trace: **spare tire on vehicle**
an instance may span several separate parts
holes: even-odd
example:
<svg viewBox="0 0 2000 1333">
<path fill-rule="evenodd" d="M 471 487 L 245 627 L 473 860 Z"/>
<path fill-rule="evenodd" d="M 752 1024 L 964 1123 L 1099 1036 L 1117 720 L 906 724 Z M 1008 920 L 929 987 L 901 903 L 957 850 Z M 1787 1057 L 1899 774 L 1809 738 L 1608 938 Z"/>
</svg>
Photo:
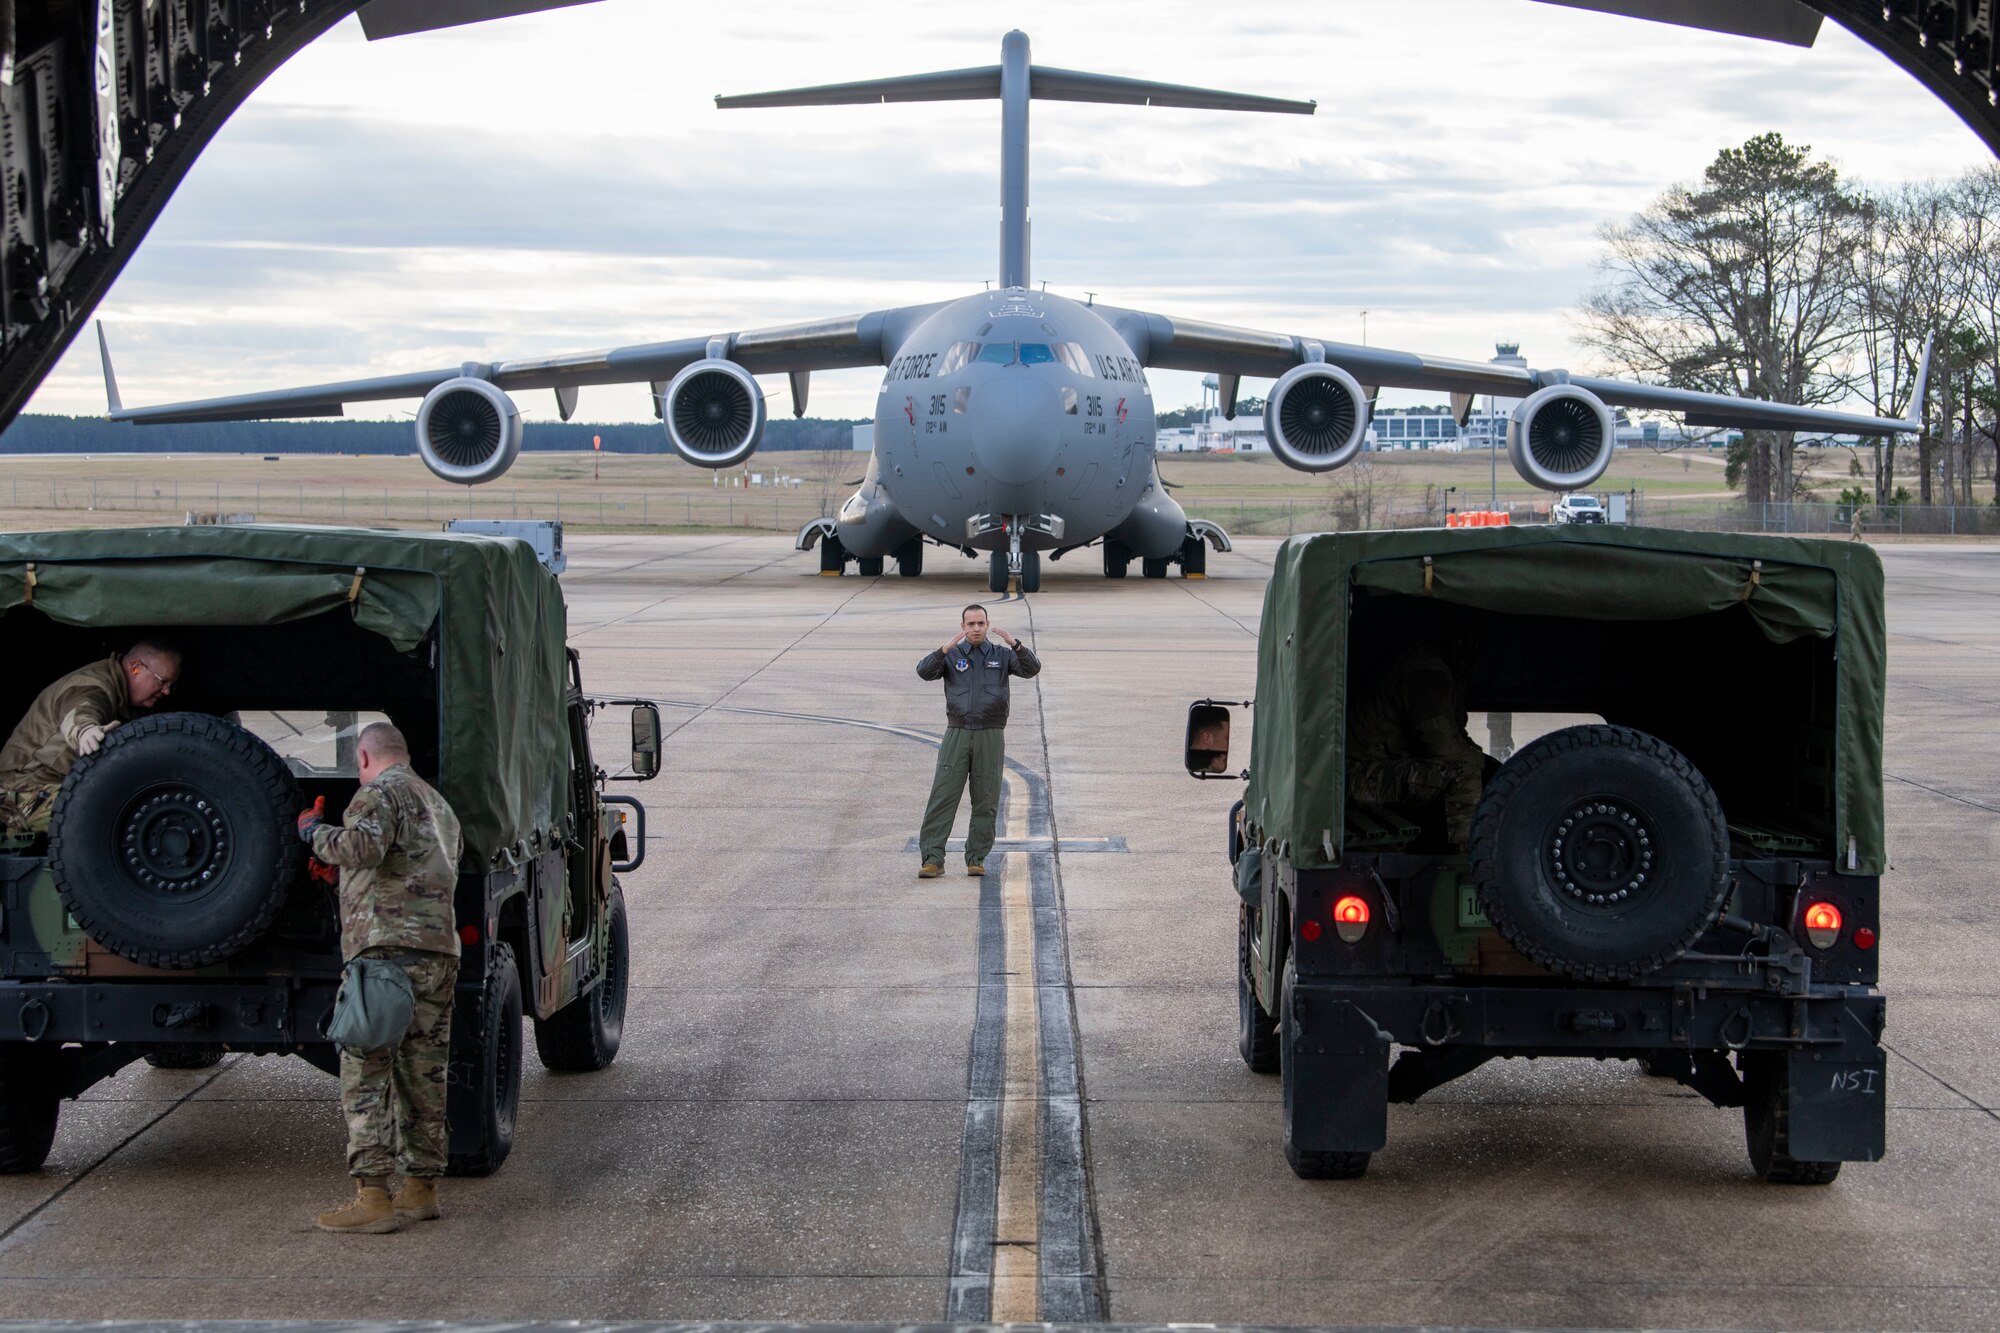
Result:
<svg viewBox="0 0 2000 1333">
<path fill-rule="evenodd" d="M 1541 737 L 1516 753 L 1490 782 L 1475 814 L 1470 846 L 1472 873 L 1483 909 L 1498 931 L 1526 957 L 1553 972 L 1584 980 L 1611 981 L 1641 976 L 1679 958 L 1718 919 L 1730 889 L 1727 826 L 1708 781 L 1682 754 L 1656 737 L 1624 727 L 1594 725 L 1568 728 Z"/>
<path fill-rule="evenodd" d="M 199 713 L 169 713 L 132 721 L 111 731 L 96 754 L 79 759 L 57 798 L 50 833 L 50 865 L 59 894 L 81 928 L 101 945 L 132 961 L 161 968 L 194 968 L 218 962 L 242 950 L 268 929 L 296 878 L 304 855 L 293 822 L 305 799 L 286 764 L 258 737 L 221 718 Z"/>
</svg>

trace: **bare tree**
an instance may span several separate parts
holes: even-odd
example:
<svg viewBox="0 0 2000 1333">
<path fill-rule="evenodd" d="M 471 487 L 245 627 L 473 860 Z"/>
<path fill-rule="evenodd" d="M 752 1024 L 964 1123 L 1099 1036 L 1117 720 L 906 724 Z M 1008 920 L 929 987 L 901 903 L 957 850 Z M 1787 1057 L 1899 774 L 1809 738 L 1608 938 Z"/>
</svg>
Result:
<svg viewBox="0 0 2000 1333">
<path fill-rule="evenodd" d="M 1673 187 L 1627 224 L 1605 227 L 1604 283 L 1582 303 L 1583 340 L 1628 374 L 1676 387 L 1810 405 L 1834 402 L 1847 391 L 1839 373 L 1858 341 L 1852 314 L 1860 257 L 1868 236 L 1869 202 L 1844 187 L 1834 166 L 1770 132 L 1719 153 L 1697 184 Z M 1747 431 L 1746 492 L 1753 503 L 1787 498 L 1793 493 L 1793 438 L 1790 432 Z"/>
</svg>

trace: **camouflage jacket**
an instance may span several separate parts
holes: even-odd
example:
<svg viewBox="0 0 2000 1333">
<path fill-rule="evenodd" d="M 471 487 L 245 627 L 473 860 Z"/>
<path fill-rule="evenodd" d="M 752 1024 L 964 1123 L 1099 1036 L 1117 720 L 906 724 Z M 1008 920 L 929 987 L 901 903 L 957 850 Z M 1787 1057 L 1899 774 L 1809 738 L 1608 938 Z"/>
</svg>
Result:
<svg viewBox="0 0 2000 1333">
<path fill-rule="evenodd" d="M 122 673 L 122 658 L 117 655 L 66 674 L 39 694 L 0 752 L 0 790 L 59 786 L 77 761 L 77 735 L 86 727 L 128 720 L 133 715 Z"/>
<path fill-rule="evenodd" d="M 1467 733 L 1466 690 L 1434 647 L 1413 643 L 1392 656 L 1371 687 L 1352 697 L 1346 736 L 1348 765 L 1386 760 L 1419 759 L 1469 763 L 1477 769 L 1485 754 Z"/>
<path fill-rule="evenodd" d="M 338 893 L 343 957 L 351 960 L 367 948 L 383 946 L 458 956 L 460 949 L 453 904 L 458 862 L 464 848 L 459 821 L 442 796 L 408 767 L 398 763 L 359 789 L 345 811 L 342 827 L 323 823 L 312 835 L 312 854 L 341 871 Z"/>
</svg>

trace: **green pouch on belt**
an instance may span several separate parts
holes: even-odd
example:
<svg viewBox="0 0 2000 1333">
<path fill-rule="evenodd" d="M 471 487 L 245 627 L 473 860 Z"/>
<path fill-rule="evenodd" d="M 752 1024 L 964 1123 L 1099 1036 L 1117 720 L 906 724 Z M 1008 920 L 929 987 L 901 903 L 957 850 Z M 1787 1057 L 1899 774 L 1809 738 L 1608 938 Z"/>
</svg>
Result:
<svg viewBox="0 0 2000 1333">
<path fill-rule="evenodd" d="M 326 1035 L 340 1047 L 359 1052 L 379 1050 L 397 1045 L 409 1029 L 414 1009 L 414 991 L 405 969 L 395 961 L 358 957 L 347 964 Z"/>
</svg>

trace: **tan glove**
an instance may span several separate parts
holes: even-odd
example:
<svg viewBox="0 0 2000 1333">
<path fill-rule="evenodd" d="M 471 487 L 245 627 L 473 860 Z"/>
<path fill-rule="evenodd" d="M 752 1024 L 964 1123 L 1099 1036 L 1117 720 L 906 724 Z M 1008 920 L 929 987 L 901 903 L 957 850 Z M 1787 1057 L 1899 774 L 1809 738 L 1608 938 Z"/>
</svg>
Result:
<svg viewBox="0 0 2000 1333">
<path fill-rule="evenodd" d="M 79 731 L 77 739 L 77 750 L 80 755 L 87 756 L 96 753 L 101 746 L 109 730 L 116 728 L 121 723 L 115 720 L 101 726 L 93 724 L 85 727 Z"/>
</svg>

